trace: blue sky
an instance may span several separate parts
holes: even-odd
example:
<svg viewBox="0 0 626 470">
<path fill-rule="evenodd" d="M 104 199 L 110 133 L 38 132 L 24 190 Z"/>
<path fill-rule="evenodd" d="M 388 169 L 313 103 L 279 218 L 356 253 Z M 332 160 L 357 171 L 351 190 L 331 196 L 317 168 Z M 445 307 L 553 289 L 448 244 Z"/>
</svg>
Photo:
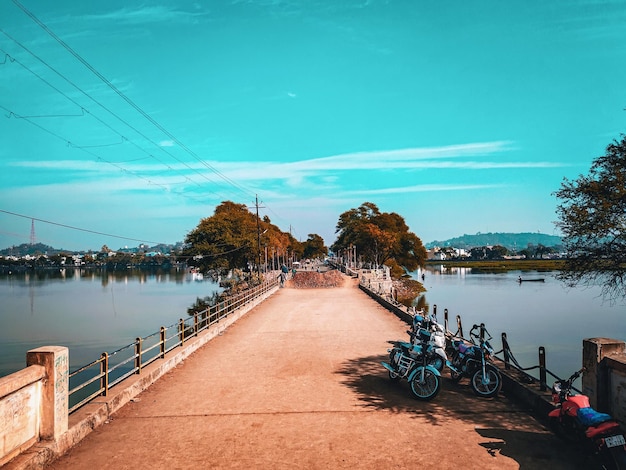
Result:
<svg viewBox="0 0 626 470">
<path fill-rule="evenodd" d="M 367 201 L 387 212 L 398 212 L 424 243 L 479 232 L 538 232 L 557 235 L 554 195 L 564 177 L 571 179 L 588 172 L 592 160 L 626 129 L 626 1 L 451 1 L 315 0 L 110 1 L 104 2 L 4 0 L 0 10 L 0 248 L 29 242 L 33 217 L 38 241 L 55 247 L 79 250 L 181 240 L 224 199 L 254 207 L 257 194 L 261 213 L 303 242 L 311 232 L 333 243 L 338 215 Z"/>
</svg>

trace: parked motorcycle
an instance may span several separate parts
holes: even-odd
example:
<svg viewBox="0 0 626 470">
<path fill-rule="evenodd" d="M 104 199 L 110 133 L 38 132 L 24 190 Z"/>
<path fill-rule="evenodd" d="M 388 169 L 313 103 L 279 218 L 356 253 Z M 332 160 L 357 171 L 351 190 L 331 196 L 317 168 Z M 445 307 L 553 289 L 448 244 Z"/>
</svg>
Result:
<svg viewBox="0 0 626 470">
<path fill-rule="evenodd" d="M 426 343 L 427 345 L 425 352 L 427 356 L 427 363 L 435 368 L 441 373 L 448 360 L 445 350 L 446 343 L 444 326 L 438 323 L 435 316 L 430 314 L 425 316 L 416 313 L 413 318 L 411 329 L 406 331 L 409 335 L 411 344 L 415 344 Z"/>
<path fill-rule="evenodd" d="M 450 370 L 452 381 L 458 381 L 464 377 L 469 377 L 472 391 L 479 397 L 492 397 L 497 395 L 502 385 L 502 377 L 497 367 L 490 362 L 494 351 L 488 340 L 492 339 L 483 324 L 473 326 L 470 332 L 471 341 L 461 338 L 451 338 L 452 359 L 447 364 Z"/>
<path fill-rule="evenodd" d="M 414 397 L 419 400 L 428 401 L 436 397 L 440 389 L 440 372 L 434 367 L 428 364 L 428 357 L 426 353 L 428 346 L 427 342 L 420 341 L 415 344 L 409 342 L 397 341 L 388 341 L 393 347 L 388 350 L 389 354 L 389 362 L 381 362 L 382 366 L 388 370 L 390 379 L 394 381 L 398 381 L 402 378 L 408 381 Z"/>
<path fill-rule="evenodd" d="M 549 415 L 550 424 L 557 435 L 582 444 L 592 453 L 599 456 L 604 462 L 605 468 L 618 469 L 626 469 L 626 441 L 619 423 L 608 414 L 599 412 L 591 408 L 588 396 L 572 393 L 572 384 L 584 371 L 584 367 L 565 380 L 557 380 L 552 387 L 552 399 L 556 407 Z"/>
</svg>

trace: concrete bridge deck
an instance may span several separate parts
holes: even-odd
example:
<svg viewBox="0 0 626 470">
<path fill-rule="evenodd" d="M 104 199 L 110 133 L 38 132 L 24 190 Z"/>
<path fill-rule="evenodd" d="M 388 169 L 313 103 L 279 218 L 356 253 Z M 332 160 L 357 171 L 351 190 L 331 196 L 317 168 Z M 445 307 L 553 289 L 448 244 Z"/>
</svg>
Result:
<svg viewBox="0 0 626 470">
<path fill-rule="evenodd" d="M 63 457 L 49 465 L 49 469 L 274 469 L 401 469 L 405 468 L 558 469 L 590 468 L 588 462 L 517 405 L 503 396 L 486 400 L 475 397 L 466 383 L 453 384 L 444 371 L 443 389 L 435 400 L 426 404 L 412 399 L 407 383 L 391 384 L 379 362 L 387 357 L 387 340 L 405 338 L 406 325 L 357 288 L 356 281 L 346 277 L 344 287 L 323 289 L 281 289 L 117 412 L 108 423 L 100 426 Z"/>
</svg>

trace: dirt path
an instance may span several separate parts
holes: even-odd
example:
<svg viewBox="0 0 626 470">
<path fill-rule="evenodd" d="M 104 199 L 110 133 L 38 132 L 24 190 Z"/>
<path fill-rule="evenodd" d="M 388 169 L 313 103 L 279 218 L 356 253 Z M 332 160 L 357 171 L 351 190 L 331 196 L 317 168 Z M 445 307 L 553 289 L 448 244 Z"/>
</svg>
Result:
<svg viewBox="0 0 626 470">
<path fill-rule="evenodd" d="M 505 398 L 485 400 L 474 397 L 467 384 L 453 385 L 445 373 L 441 394 L 430 404 L 412 400 L 407 383 L 391 384 L 379 362 L 387 357 L 387 340 L 405 338 L 406 325 L 359 290 L 354 280 L 347 278 L 343 287 L 322 289 L 293 289 L 288 285 L 235 324 L 119 411 L 108 424 L 100 426 L 66 456 L 51 465 L 51 469 L 294 469 L 401 469 L 405 468 L 558 469 L 588 468 L 545 428 Z"/>
</svg>

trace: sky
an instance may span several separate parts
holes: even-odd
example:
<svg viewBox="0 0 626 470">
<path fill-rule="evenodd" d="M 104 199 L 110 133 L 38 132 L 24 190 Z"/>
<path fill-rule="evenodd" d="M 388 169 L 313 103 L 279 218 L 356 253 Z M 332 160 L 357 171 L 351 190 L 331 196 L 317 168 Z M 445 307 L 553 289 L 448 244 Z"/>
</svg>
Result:
<svg viewBox="0 0 626 470">
<path fill-rule="evenodd" d="M 600 0 L 541 1 L 303 0 L 177 0 L 88 2 L 63 0 L 1 0 L 0 13 L 0 248 L 31 242 L 33 225 L 35 241 L 71 251 L 179 242 L 224 200 L 244 204 L 301 241 L 317 233 L 331 246 L 340 214 L 367 202 L 403 216 L 410 230 L 425 243 L 480 232 L 539 232 L 558 236 L 555 193 L 563 181 L 587 174 L 592 163 L 626 128 L 626 1 Z"/>
</svg>

